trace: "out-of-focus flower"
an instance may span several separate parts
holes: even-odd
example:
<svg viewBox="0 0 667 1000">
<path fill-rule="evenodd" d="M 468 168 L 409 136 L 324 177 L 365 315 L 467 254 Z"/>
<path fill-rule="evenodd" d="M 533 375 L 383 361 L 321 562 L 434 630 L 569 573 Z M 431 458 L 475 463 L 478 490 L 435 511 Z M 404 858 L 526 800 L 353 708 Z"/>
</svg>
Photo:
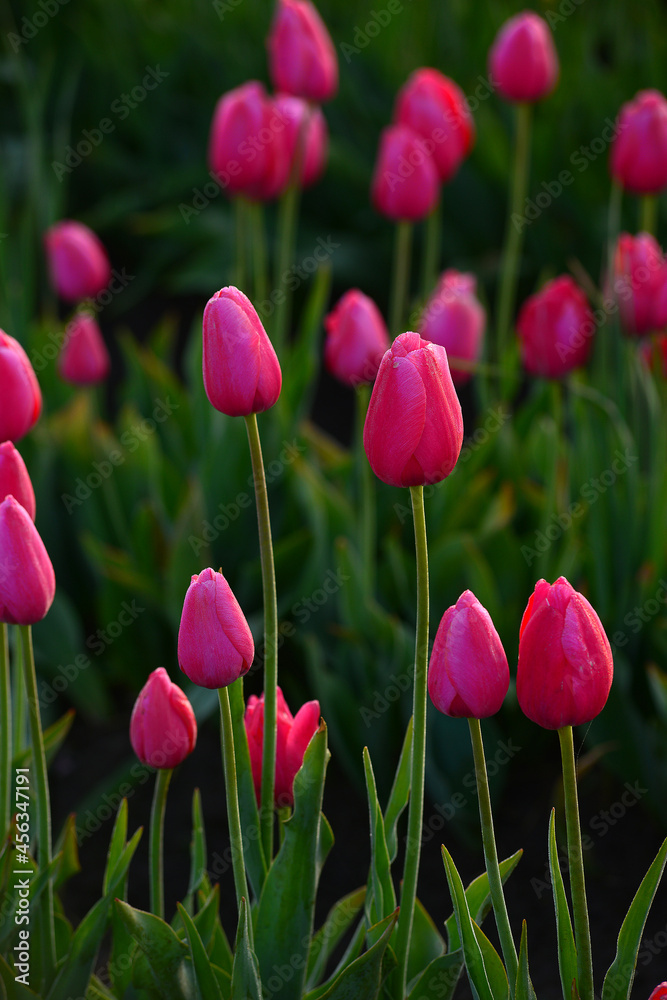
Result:
<svg viewBox="0 0 667 1000">
<path fill-rule="evenodd" d="M 59 296 L 70 303 L 89 298 L 93 298 L 106 288 L 111 278 L 111 269 L 106 250 L 97 236 L 90 228 L 74 220 L 63 220 L 50 228 L 44 235 L 44 241 L 52 285 Z"/>
<path fill-rule="evenodd" d="M 399 124 L 386 127 L 381 134 L 378 155 L 373 175 L 371 192 L 373 204 L 377 211 L 396 221 L 415 221 L 423 218 L 430 213 L 437 203 L 439 195 L 439 178 L 435 163 L 423 139 L 412 128 Z"/>
<path fill-rule="evenodd" d="M 476 276 L 451 269 L 445 271 L 434 294 L 425 307 L 419 322 L 419 333 L 422 338 L 440 345 L 446 349 L 454 385 L 463 384 L 469 380 L 473 373 L 470 367 L 459 367 L 457 360 L 473 364 L 479 360 L 486 321 L 485 310 L 476 296 Z"/>
<path fill-rule="evenodd" d="M 641 233 L 636 236 L 623 232 L 619 237 L 613 260 L 613 295 L 618 304 L 621 323 L 625 332 L 631 335 L 639 336 L 664 326 L 667 321 L 667 270 L 661 248 L 653 236 L 647 233 Z"/>
<path fill-rule="evenodd" d="M 274 89 L 319 103 L 332 99 L 338 87 L 338 66 L 336 52 L 330 36 L 318 12 L 310 0 L 279 0 L 276 9 L 268 40 L 269 70 Z"/>
<path fill-rule="evenodd" d="M 612 176 L 629 191 L 641 194 L 657 194 L 667 186 L 667 100 L 658 90 L 646 90 L 637 93 L 636 97 L 622 106 L 616 124 L 616 132 L 611 145 L 609 165 Z"/>
<path fill-rule="evenodd" d="M 343 295 L 334 308 L 323 320 L 327 336 L 325 344 L 325 361 L 328 369 L 341 381 L 352 386 L 374 380 L 382 357 L 389 347 L 389 336 L 385 322 L 375 302 L 357 289 L 350 289 Z"/>
<path fill-rule="evenodd" d="M 96 319 L 88 312 L 78 312 L 67 326 L 66 335 L 60 355 L 58 365 L 61 377 L 66 381 L 79 386 L 91 385 L 102 381 L 108 376 L 110 368 L 110 357 Z"/>
<path fill-rule="evenodd" d="M 550 281 L 538 292 L 525 301 L 519 313 L 517 327 L 523 364 L 529 374 L 553 378 L 559 378 L 585 363 L 589 354 L 595 329 L 595 319 L 583 292 L 569 276 L 564 275 Z"/>
<path fill-rule="evenodd" d="M 43 619 L 51 606 L 55 593 L 55 576 L 52 564 L 42 540 L 28 512 L 13 496 L 9 495 L 0 504 L 0 621 L 8 624 L 31 625 Z"/>
<path fill-rule="evenodd" d="M 512 102 L 536 102 L 547 96 L 555 87 L 559 73 L 558 59 L 550 29 L 545 20 L 534 12 L 526 10 L 512 17 L 501 26 L 489 53 L 489 72 L 493 84 L 502 97 Z"/>
<path fill-rule="evenodd" d="M 31 480 L 22 457 L 11 441 L 5 441 L 0 446 L 0 502 L 10 495 L 22 505 L 34 523 L 36 510 L 35 495 Z"/>
<path fill-rule="evenodd" d="M 474 123 L 464 95 L 456 83 L 435 69 L 421 68 L 414 72 L 399 92 L 396 103 L 395 118 L 396 122 L 410 127 L 423 138 L 428 148 L 433 147 L 433 156 L 441 182 L 447 182 L 456 174 L 462 162 L 471 150 L 474 140 Z"/>
<path fill-rule="evenodd" d="M 23 348 L 13 337 L 0 330 L 0 398 L 2 402 L 0 409 L 0 440 L 16 441 L 23 437 L 33 426 L 39 417 L 42 409 L 42 396 L 35 373 Z"/>
<path fill-rule="evenodd" d="M 182 762 L 195 748 L 197 733 L 197 726 L 192 706 L 182 689 L 171 681 L 165 669 L 161 667 L 152 672 L 137 698 L 130 721 L 130 740 L 137 757 L 148 766 L 160 769 L 172 769 Z"/>
</svg>

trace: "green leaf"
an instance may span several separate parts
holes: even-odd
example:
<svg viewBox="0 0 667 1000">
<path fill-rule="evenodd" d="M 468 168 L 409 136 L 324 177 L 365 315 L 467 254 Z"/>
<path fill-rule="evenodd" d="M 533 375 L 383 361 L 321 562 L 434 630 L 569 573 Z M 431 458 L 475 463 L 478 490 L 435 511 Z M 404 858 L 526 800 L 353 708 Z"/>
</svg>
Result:
<svg viewBox="0 0 667 1000">
<path fill-rule="evenodd" d="M 398 852 L 397 829 L 398 821 L 409 800 L 411 775 L 410 773 L 412 746 L 413 717 L 411 717 L 408 724 L 399 761 L 384 818 L 385 834 L 390 863 L 394 861 Z"/>
<path fill-rule="evenodd" d="M 76 814 L 69 814 L 57 843 L 54 848 L 54 854 L 61 856 L 57 867 L 54 882 L 54 889 L 58 889 L 74 875 L 81 871 L 78 852 L 78 845 L 76 835 Z"/>
<path fill-rule="evenodd" d="M 667 839 L 665 839 L 656 857 L 643 880 L 632 902 L 619 932 L 616 956 L 605 977 L 602 992 L 602 1000 L 629 1000 L 632 985 L 634 978 L 637 956 L 645 923 L 667 860 Z"/>
<path fill-rule="evenodd" d="M 466 889 L 465 894 L 469 910 L 475 922 L 480 926 L 491 908 L 491 897 L 487 873 L 485 872 L 472 881 Z M 457 951 L 461 946 L 455 914 L 452 914 L 445 923 L 448 941 L 449 951 Z M 523 851 L 520 850 L 500 863 L 499 867 L 503 884 L 505 883 L 521 858 Z"/>
<path fill-rule="evenodd" d="M 376 939 L 374 944 L 362 955 L 344 969 L 325 993 L 321 994 L 321 1000 L 374 1000 L 378 997 L 387 968 L 384 964 L 385 954 L 391 936 L 398 917 L 398 909 L 369 930 Z M 310 1000 L 307 995 L 303 1000 Z"/>
<path fill-rule="evenodd" d="M 49 766 L 68 735 L 74 720 L 75 714 L 74 709 L 70 709 L 64 715 L 49 726 L 44 732 L 44 747 L 48 766 Z M 29 766 L 32 752 L 29 746 L 13 758 L 13 767 L 18 768 Z"/>
<path fill-rule="evenodd" d="M 192 965 L 186 961 L 187 947 L 167 923 L 155 915 L 136 909 L 124 902 L 116 899 L 115 907 L 134 939 L 146 958 L 155 986 L 164 1000 L 198 1000 Z"/>
<path fill-rule="evenodd" d="M 378 799 L 376 785 L 368 748 L 364 746 L 363 755 L 364 769 L 369 806 L 371 851 L 371 868 L 370 883 L 372 890 L 366 897 L 366 914 L 369 925 L 376 924 L 394 912 L 396 905 L 395 891 L 391 875 L 391 866 L 386 842 L 384 821 Z"/>
<path fill-rule="evenodd" d="M 199 789 L 194 788 L 192 804 L 192 835 L 190 855 L 191 859 L 189 884 L 184 904 L 188 913 L 192 913 L 194 898 L 202 883 L 207 877 L 207 854 L 205 832 L 201 802 L 201 795 Z"/>
<path fill-rule="evenodd" d="M 0 991 L 0 996 L 9 998 L 7 1000 L 40 1000 L 39 996 L 28 987 L 17 981 L 16 977 L 16 973 L 7 963 L 1 953 L 0 955 L 0 987 L 3 987 L 4 992 Z"/>
<path fill-rule="evenodd" d="M 473 920 L 473 927 L 482 955 L 488 981 L 490 985 L 494 1000 L 506 1000 L 509 996 L 509 986 L 507 974 L 500 956 L 494 947 L 479 926 Z"/>
<path fill-rule="evenodd" d="M 234 745 L 237 773 L 240 817 L 244 836 L 244 857 L 252 890 L 256 898 L 260 898 L 267 872 L 267 867 L 259 834 L 260 829 L 259 816 L 250 760 L 244 716 L 243 678 L 240 678 L 228 687 L 229 693 Z"/>
<path fill-rule="evenodd" d="M 233 998 L 242 997 L 246 1000 L 261 1000 L 262 992 L 256 955 L 250 946 L 249 935 L 248 910 L 246 902 L 242 897 L 239 912 L 239 919 L 234 954 L 234 960 L 232 974 L 232 987 L 231 994 Z"/>
<path fill-rule="evenodd" d="M 233 963 L 233 955 L 225 932 L 220 922 L 219 915 L 216 919 L 208 948 L 208 953 L 212 963 L 230 976 L 232 971 Z"/>
<path fill-rule="evenodd" d="M 194 923 L 205 947 L 208 950 L 214 935 L 216 926 L 219 922 L 219 884 L 216 884 L 205 899 L 201 891 L 198 895 L 199 901 L 199 910 L 193 918 Z M 231 972 L 231 963 L 229 969 Z"/>
<path fill-rule="evenodd" d="M 192 919 L 183 906 L 178 902 L 177 908 L 183 922 L 193 962 L 196 980 L 203 1000 L 223 1000 L 217 980 L 212 970 L 210 961 L 199 933 Z"/>
<path fill-rule="evenodd" d="M 570 913 L 559 863 L 555 829 L 555 809 L 552 809 L 549 827 L 549 861 L 556 918 L 559 968 L 564 1000 L 571 1000 L 573 983 L 577 982 L 577 954 Z"/>
<path fill-rule="evenodd" d="M 441 956 L 432 961 L 410 988 L 408 1000 L 451 1000 L 457 985 L 464 966 L 464 960 L 462 950 L 458 950 Z"/>
<path fill-rule="evenodd" d="M 481 949 L 476 936 L 461 878 L 448 851 L 443 844 L 442 854 L 455 913 L 459 935 L 464 955 L 466 968 L 473 992 L 476 1000 L 494 1000 L 491 991 L 485 968 Z"/>
<path fill-rule="evenodd" d="M 340 940 L 352 924 L 363 905 L 366 893 L 366 888 L 362 887 L 342 898 L 331 908 L 323 925 L 314 936 L 310 946 L 305 989 L 310 989 L 318 983 L 325 972 L 328 961 Z"/>
<path fill-rule="evenodd" d="M 445 953 L 446 949 L 445 942 L 432 919 L 420 901 L 415 899 L 413 924 L 407 968 L 407 978 L 408 982 L 418 975 L 435 959 Z"/>
<path fill-rule="evenodd" d="M 107 855 L 107 859 L 103 881 L 103 895 L 107 894 L 116 868 L 119 863 L 126 844 L 128 817 L 128 809 L 127 800 L 123 798 L 118 810 L 111 837 Z"/>
<path fill-rule="evenodd" d="M 105 896 L 95 904 L 80 923 L 73 937 L 65 960 L 58 970 L 57 974 L 46 996 L 46 1000 L 65 1000 L 84 995 L 92 974 L 99 947 L 106 928 L 112 898 Z"/>
<path fill-rule="evenodd" d="M 522 928 L 515 994 L 515 1000 L 535 1000 L 535 993 L 530 979 L 528 961 L 527 930 L 526 920 L 523 920 Z"/>
</svg>

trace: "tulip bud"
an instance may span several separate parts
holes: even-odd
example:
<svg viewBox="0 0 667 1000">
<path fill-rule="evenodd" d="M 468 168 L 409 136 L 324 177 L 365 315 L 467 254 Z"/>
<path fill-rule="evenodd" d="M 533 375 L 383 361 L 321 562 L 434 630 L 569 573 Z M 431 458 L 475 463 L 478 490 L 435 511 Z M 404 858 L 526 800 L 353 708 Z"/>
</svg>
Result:
<svg viewBox="0 0 667 1000">
<path fill-rule="evenodd" d="M 250 301 L 240 290 L 232 286 L 221 289 L 207 302 L 203 319 L 203 378 L 208 399 L 215 408 L 230 416 L 246 416 L 266 410 L 274 405 L 280 393 L 282 382 L 281 370 L 277 357 L 258 315 Z"/>
<path fill-rule="evenodd" d="M 286 127 L 286 148 L 288 168 L 285 185 L 288 181 L 297 152 L 299 141 L 303 144 L 299 184 L 304 189 L 314 184 L 320 177 L 324 170 L 328 149 L 328 130 L 325 118 L 320 107 L 312 106 L 300 98 L 280 93 L 274 100 L 277 112 Z M 283 184 L 278 193 L 285 189 Z"/>
<path fill-rule="evenodd" d="M 463 384 L 471 378 L 472 370 L 457 365 L 457 360 L 473 363 L 479 359 L 486 320 L 485 310 L 476 297 L 476 278 L 471 274 L 464 274 L 452 269 L 444 273 L 435 293 L 426 305 L 419 324 L 419 332 L 423 339 L 438 344 L 446 349 L 454 385 Z"/>
<path fill-rule="evenodd" d="M 408 126 L 425 140 L 428 148 L 433 147 L 433 156 L 441 182 L 447 182 L 454 176 L 472 147 L 474 139 L 474 126 L 472 116 L 463 93 L 456 83 L 435 69 L 423 68 L 413 73 L 398 94 L 395 113 L 395 122 Z"/>
<path fill-rule="evenodd" d="M 621 324 L 626 334 L 638 336 L 662 327 L 667 320 L 667 301 L 664 291 L 667 280 L 667 270 L 661 249 L 654 237 L 647 233 L 640 233 L 636 237 L 623 232 L 619 237 L 613 260 L 613 293 L 618 305 Z"/>
<path fill-rule="evenodd" d="M 637 93 L 634 99 L 622 106 L 616 124 L 615 134 L 611 144 L 609 165 L 611 175 L 629 191 L 640 194 L 658 194 L 667 184 L 667 100 L 658 90 L 646 90 Z"/>
<path fill-rule="evenodd" d="M 331 38 L 318 12 L 310 0 L 279 0 L 267 43 L 269 54 L 269 70 L 274 89 L 319 103 L 329 100 L 335 95 L 338 87 L 338 66 L 336 54 Z"/>
<path fill-rule="evenodd" d="M 293 805 L 293 785 L 295 776 L 302 764 L 306 748 L 318 728 L 320 715 L 319 701 L 306 702 L 293 717 L 285 701 L 282 691 L 277 687 L 277 715 L 275 791 L 275 806 L 280 807 Z M 248 741 L 252 773 L 258 804 L 261 799 L 261 786 L 264 730 L 264 694 L 259 698 L 253 695 L 248 700 L 244 719 Z"/>
<path fill-rule="evenodd" d="M 398 336 L 382 360 L 372 393 L 364 428 L 364 447 L 373 471 L 384 482 L 398 487 L 440 482 L 452 472 L 460 453 L 463 437 L 463 423 L 461 407 L 451 377 L 445 349 L 421 339 L 418 333 L 407 332 Z"/>
<path fill-rule="evenodd" d="M 86 226 L 78 222 L 70 220 L 63 220 L 50 228 L 44 235 L 44 241 L 52 285 L 59 296 L 67 301 L 73 302 L 94 297 L 107 287 L 111 277 L 110 264 L 104 247 L 94 232 Z"/>
<path fill-rule="evenodd" d="M 545 20 L 534 12 L 526 10 L 512 17 L 502 25 L 491 48 L 489 56 L 489 72 L 493 85 L 505 100 L 517 102 L 536 102 L 547 96 L 555 87 L 559 73 L 558 59 L 551 32 Z"/>
<path fill-rule="evenodd" d="M 351 289 L 342 296 L 333 310 L 323 319 L 327 336 L 325 344 L 325 362 L 329 370 L 341 381 L 351 386 L 373 381 L 376 376 L 383 355 L 389 347 L 389 337 L 384 319 L 374 301 L 357 289 Z"/>
<path fill-rule="evenodd" d="M 0 329 L 0 397 L 2 401 L 0 408 L 0 440 L 16 441 L 25 435 L 33 426 L 40 416 L 42 405 L 42 397 L 38 382 L 31 364 L 21 345 L 12 337 Z"/>
<path fill-rule="evenodd" d="M 649 1000 L 667 1000 L 667 981 L 657 985 L 650 995 Z"/>
<path fill-rule="evenodd" d="M 396 221 L 420 220 L 428 215 L 437 203 L 439 195 L 439 178 L 435 163 L 424 141 L 417 133 L 407 126 L 398 124 L 385 128 L 381 134 L 378 155 L 373 175 L 371 193 L 373 204 L 377 211 Z"/>
<path fill-rule="evenodd" d="M 509 670 L 506 656 L 499 637 L 490 616 L 471 591 L 467 590 L 444 614 L 437 632 L 430 661 L 428 676 L 428 688 L 432 702 L 441 713 L 454 717 L 485 718 L 499 711 L 509 686 Z"/>
<path fill-rule="evenodd" d="M 34 490 L 29 475 L 22 457 L 10 440 L 0 444 L 0 502 L 10 495 L 26 510 L 33 522 L 35 521 L 36 506 Z"/>
<path fill-rule="evenodd" d="M 517 322 L 517 331 L 521 344 L 522 361 L 529 374 L 556 379 L 585 364 L 589 354 L 595 329 L 595 319 L 584 294 L 569 276 L 561 276 L 547 283 L 541 290 L 526 300 L 521 308 Z"/>
<path fill-rule="evenodd" d="M 137 698 L 130 721 L 130 740 L 137 757 L 147 766 L 162 769 L 172 769 L 181 763 L 194 749 L 197 736 L 197 724 L 191 704 L 182 689 L 171 681 L 165 669 L 161 667 L 152 672 Z"/>
<path fill-rule="evenodd" d="M 197 575 L 193 575 L 184 602 L 178 637 L 178 658 L 181 669 L 197 685 L 212 689 L 226 687 L 248 671 L 254 657 L 254 643 L 248 623 L 228 583 L 222 574 L 208 568 Z"/>
<path fill-rule="evenodd" d="M 32 625 L 44 618 L 52 604 L 55 593 L 55 577 L 52 564 L 42 540 L 28 512 L 13 496 L 9 495 L 0 504 L 0 621 L 9 624 Z"/>
<path fill-rule="evenodd" d="M 59 372 L 64 380 L 75 385 L 83 386 L 95 384 L 104 380 L 108 375 L 110 368 L 110 358 L 98 324 L 93 316 L 85 312 L 80 312 L 75 315 L 68 325 L 58 364 Z"/>
<path fill-rule="evenodd" d="M 517 695 L 520 706 L 526 716 L 543 728 L 554 729 L 587 723 L 597 716 L 605 705 L 612 684 L 613 660 L 610 645 L 598 616 L 586 598 L 575 590 L 563 576 L 552 585 L 541 579 L 536 585 L 521 621 L 517 678 Z"/>
</svg>

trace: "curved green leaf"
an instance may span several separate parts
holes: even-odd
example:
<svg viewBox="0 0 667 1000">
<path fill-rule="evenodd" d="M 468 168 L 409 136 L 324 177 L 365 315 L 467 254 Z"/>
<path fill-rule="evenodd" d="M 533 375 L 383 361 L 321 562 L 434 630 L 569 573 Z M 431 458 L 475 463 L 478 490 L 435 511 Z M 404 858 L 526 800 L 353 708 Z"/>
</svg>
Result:
<svg viewBox="0 0 667 1000">
<path fill-rule="evenodd" d="M 305 989 L 312 989 L 319 981 L 325 972 L 328 961 L 340 940 L 352 924 L 363 905 L 366 893 L 366 887 L 362 887 L 342 898 L 331 908 L 323 925 L 314 936 L 312 940 L 309 953 L 306 984 Z"/>
<path fill-rule="evenodd" d="M 378 799 L 376 785 L 368 748 L 364 746 L 363 755 L 364 768 L 369 807 L 371 851 L 371 864 L 370 885 L 373 890 L 366 895 L 366 915 L 369 926 L 376 924 L 396 909 L 396 897 L 391 872 L 391 866 L 386 842 L 384 821 Z"/>
<path fill-rule="evenodd" d="M 515 992 L 515 1000 L 536 1000 L 534 991 L 529 973 L 527 943 L 527 927 L 525 919 L 522 925 L 522 933 L 521 937 L 516 987 Z"/>
<path fill-rule="evenodd" d="M 249 919 L 248 909 L 245 899 L 242 898 L 239 910 L 239 919 L 234 952 L 234 957 L 231 980 L 231 994 L 233 998 L 242 997 L 246 1000 L 262 1000 L 262 990 L 259 975 L 257 957 L 250 944 Z"/>
<path fill-rule="evenodd" d="M 411 987 L 407 1000 L 451 1000 L 461 975 L 464 965 L 462 949 L 437 957 L 423 972 Z"/>
<path fill-rule="evenodd" d="M 437 958 L 443 955 L 446 950 L 446 944 L 432 919 L 421 902 L 416 898 L 414 907 L 413 926 L 411 936 L 407 967 L 407 981 L 409 982 L 417 976 Z"/>
<path fill-rule="evenodd" d="M 197 984 L 203 1000 L 222 1000 L 222 996 L 208 956 L 196 926 L 182 904 L 178 903 L 177 908 L 183 922 L 193 964 Z"/>
<path fill-rule="evenodd" d="M 564 885 L 559 863 L 555 829 L 555 809 L 552 808 L 549 827 L 549 861 L 556 918 L 558 950 L 558 960 L 564 1000 L 571 1000 L 573 983 L 577 982 L 577 955 L 569 908 L 565 892 Z"/>
<path fill-rule="evenodd" d="M 376 1000 L 388 970 L 384 960 L 390 938 L 398 917 L 398 910 L 370 929 L 377 938 L 374 944 L 362 955 L 344 969 L 328 990 L 321 996 L 321 1000 Z M 390 964 L 395 965 L 395 960 Z"/>
<path fill-rule="evenodd" d="M 154 915 L 134 908 L 121 900 L 115 900 L 115 907 L 146 959 L 156 988 L 159 990 L 162 1000 L 198 1000 L 192 964 L 186 960 L 188 950 L 185 944 L 165 921 Z"/>
<path fill-rule="evenodd" d="M 267 866 L 259 834 L 260 828 L 258 807 L 252 774 L 244 718 L 245 707 L 243 693 L 243 678 L 241 677 L 228 687 L 232 720 L 233 738 L 237 772 L 239 805 L 242 828 L 245 832 L 244 841 L 244 858 L 252 890 L 256 898 L 260 898 L 267 872 Z"/>
<path fill-rule="evenodd" d="M 480 926 L 491 908 L 491 898 L 487 873 L 483 872 L 469 884 L 465 891 L 465 895 L 470 913 L 476 923 Z M 455 914 L 454 913 L 445 921 L 449 951 L 457 951 L 461 945 Z M 503 884 L 505 883 L 523 855 L 522 849 L 500 863 L 499 867 Z"/>
<path fill-rule="evenodd" d="M 492 944 L 474 920 L 473 929 L 481 951 L 487 978 L 493 994 L 494 1000 L 506 1000 L 509 996 L 509 986 L 508 979 L 502 959 Z"/>
<path fill-rule="evenodd" d="M 385 834 L 390 863 L 394 861 L 398 852 L 397 829 L 398 821 L 409 800 L 411 775 L 410 767 L 411 763 L 413 723 L 413 717 L 411 716 L 406 731 L 393 785 L 390 794 L 384 818 Z"/>
<path fill-rule="evenodd" d="M 442 854 L 455 913 L 458 931 L 464 955 L 466 968 L 474 997 L 478 1000 L 494 1000 L 486 973 L 481 949 L 476 936 L 462 881 L 451 856 L 443 844 Z"/>
</svg>

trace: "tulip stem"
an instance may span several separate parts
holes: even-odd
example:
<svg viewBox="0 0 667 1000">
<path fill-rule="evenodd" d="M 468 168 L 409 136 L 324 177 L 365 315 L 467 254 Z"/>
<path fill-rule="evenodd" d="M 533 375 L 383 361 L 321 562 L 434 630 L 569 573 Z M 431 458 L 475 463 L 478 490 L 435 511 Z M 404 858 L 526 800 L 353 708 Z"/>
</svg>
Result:
<svg viewBox="0 0 667 1000">
<path fill-rule="evenodd" d="M 167 794 L 170 781 L 173 771 L 169 768 L 161 768 L 157 770 L 152 807 L 150 825 L 150 860 L 149 864 L 150 872 L 150 898 L 151 910 L 153 914 L 164 920 L 163 840 L 163 833 Z"/>
<path fill-rule="evenodd" d="M 374 477 L 363 446 L 363 433 L 370 397 L 370 384 L 364 383 L 357 387 L 357 424 L 356 428 L 357 444 L 357 460 L 359 473 L 361 509 L 360 528 L 360 550 L 362 561 L 362 576 L 365 594 L 368 599 L 373 597 L 375 586 L 375 575 L 376 523 Z"/>
<path fill-rule="evenodd" d="M 0 803 L 0 838 L 4 839 L 9 827 L 11 813 L 12 763 L 12 725 L 10 669 L 8 638 L 8 626 L 3 622 L 0 626 L 0 782 L 2 789 Z"/>
<path fill-rule="evenodd" d="M 249 904 L 249 895 L 246 877 L 243 842 L 238 797 L 238 788 L 231 712 L 228 688 L 218 688 L 220 707 L 223 766 L 225 774 L 225 787 L 234 880 L 238 907 L 240 912 L 241 899 L 245 899 Z M 249 932 L 252 939 L 252 925 L 249 921 Z"/>
<path fill-rule="evenodd" d="M 260 815 L 264 853 L 269 867 L 273 857 L 275 777 L 277 731 L 278 619 L 275 574 L 269 506 L 263 460 L 256 415 L 252 413 L 245 418 L 252 463 L 257 510 L 263 589 L 264 619 L 264 724 Z"/>
<path fill-rule="evenodd" d="M 504 960 L 509 981 L 510 997 L 514 996 L 518 965 L 517 954 L 506 907 L 496 845 L 488 779 L 480 720 L 476 718 L 468 718 L 471 738 L 477 788 L 481 828 L 485 861 L 494 912 Z"/>
<path fill-rule="evenodd" d="M 658 210 L 658 201 L 655 195 L 646 194 L 642 196 L 640 203 L 640 230 L 654 236 L 656 231 Z"/>
<path fill-rule="evenodd" d="M 410 487 L 414 523 L 417 577 L 417 606 L 413 703 L 414 722 L 411 761 L 411 786 L 408 816 L 408 830 L 396 944 L 398 997 L 403 998 L 406 993 L 407 967 L 415 905 L 421 847 L 425 768 L 427 681 L 429 630 L 429 595 L 427 538 L 424 505 L 423 486 Z"/>
<path fill-rule="evenodd" d="M 565 803 L 570 883 L 573 909 L 575 938 L 577 954 L 578 990 L 581 1000 L 593 1000 L 594 992 L 591 943 L 585 884 L 577 789 L 577 779 L 572 726 L 565 726 L 558 730 L 561 753 Z"/>
<path fill-rule="evenodd" d="M 246 202 L 241 196 L 234 199 L 234 206 L 236 237 L 236 258 L 235 281 L 236 287 L 243 291 L 246 286 L 246 225 L 247 221 Z"/>
<path fill-rule="evenodd" d="M 259 310 L 267 299 L 267 261 L 263 206 L 260 202 L 249 203 L 249 209 L 252 232 L 253 258 L 253 271 L 254 275 L 253 288 L 253 295 L 256 306 Z"/>
<path fill-rule="evenodd" d="M 409 287 L 413 226 L 411 222 L 405 221 L 399 221 L 396 227 L 391 304 L 390 309 L 390 334 L 393 339 L 401 333 Z"/>
<path fill-rule="evenodd" d="M 23 661 L 20 632 L 17 626 L 14 634 L 13 665 L 13 679 L 12 690 L 14 698 L 13 711 L 13 756 L 17 756 L 25 748 L 26 728 L 26 716 L 25 687 L 22 666 Z"/>
<path fill-rule="evenodd" d="M 422 271 L 422 297 L 426 302 L 433 290 L 436 283 L 439 266 L 439 257 L 442 223 L 442 200 L 439 198 L 435 206 L 425 220 L 425 242 Z"/>
</svg>

